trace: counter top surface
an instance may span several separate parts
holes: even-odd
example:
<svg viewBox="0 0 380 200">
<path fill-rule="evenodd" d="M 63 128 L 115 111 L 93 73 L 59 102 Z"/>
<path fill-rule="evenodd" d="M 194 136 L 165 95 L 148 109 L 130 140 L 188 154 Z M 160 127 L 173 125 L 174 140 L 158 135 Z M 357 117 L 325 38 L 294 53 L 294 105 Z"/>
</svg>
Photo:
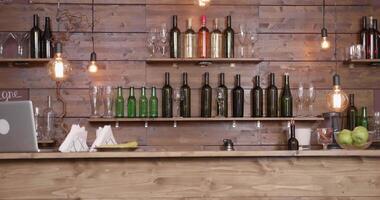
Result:
<svg viewBox="0 0 380 200">
<path fill-rule="evenodd" d="M 30 159 L 96 159 L 119 158 L 201 158 L 244 157 L 380 157 L 380 150 L 325 150 L 305 150 L 303 151 L 230 151 L 232 152 L 224 151 L 188 151 L 166 152 L 149 152 L 145 151 L 137 152 L 89 152 L 67 153 L 53 152 L 45 153 L 0 153 L 0 160 Z"/>
</svg>

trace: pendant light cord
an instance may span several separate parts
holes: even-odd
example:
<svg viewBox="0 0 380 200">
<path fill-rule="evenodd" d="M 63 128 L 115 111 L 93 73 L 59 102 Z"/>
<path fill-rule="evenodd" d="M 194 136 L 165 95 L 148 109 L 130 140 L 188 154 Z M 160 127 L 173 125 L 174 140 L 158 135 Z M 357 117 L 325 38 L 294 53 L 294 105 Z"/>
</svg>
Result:
<svg viewBox="0 0 380 200">
<path fill-rule="evenodd" d="M 92 0 L 92 24 L 91 28 L 92 34 L 91 33 L 92 41 L 92 47 L 94 53 L 95 51 L 95 49 L 94 42 L 95 44 L 94 39 L 94 35 L 93 37 L 94 33 L 94 0 Z"/>
<path fill-rule="evenodd" d="M 325 28 L 325 0 L 323 0 L 322 12 L 323 18 L 323 28 Z"/>
<path fill-rule="evenodd" d="M 60 11 L 61 11 L 60 6 L 61 3 L 60 0 L 58 0 L 57 3 L 57 12 L 56 16 L 57 26 L 57 32 L 60 32 L 60 27 L 61 23 L 60 25 L 61 20 Z"/>
<path fill-rule="evenodd" d="M 337 5 L 335 0 L 334 9 L 334 51 L 335 67 L 335 73 L 338 74 L 338 68 L 337 51 L 337 24 L 336 26 L 337 20 L 337 11 L 336 9 Z"/>
</svg>

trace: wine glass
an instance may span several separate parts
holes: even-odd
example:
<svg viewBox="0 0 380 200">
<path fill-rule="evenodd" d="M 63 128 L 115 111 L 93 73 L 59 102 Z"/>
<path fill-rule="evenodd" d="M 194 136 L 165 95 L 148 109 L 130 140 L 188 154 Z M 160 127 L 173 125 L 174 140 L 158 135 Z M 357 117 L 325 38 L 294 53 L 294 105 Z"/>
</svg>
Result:
<svg viewBox="0 0 380 200">
<path fill-rule="evenodd" d="M 164 24 L 166 23 L 162 24 L 160 29 L 159 32 L 159 37 L 161 48 L 162 52 L 161 50 L 162 57 L 165 57 L 166 55 L 166 49 L 168 38 L 168 30 L 166 24 Z"/>
<path fill-rule="evenodd" d="M 10 35 L 10 33 L 6 32 L 0 32 L 0 58 L 3 58 L 4 56 L 5 51 L 4 53 L 5 46 L 4 46 L 6 41 L 7 41 Z"/>
<path fill-rule="evenodd" d="M 240 48 L 239 53 L 239 57 L 244 58 L 246 53 L 245 52 L 245 47 L 247 42 L 248 34 L 247 30 L 246 29 L 246 25 L 244 24 L 240 24 L 239 27 L 238 38 L 240 45 L 239 50 Z"/>
<path fill-rule="evenodd" d="M 333 132 L 332 128 L 318 128 L 317 130 L 318 140 L 318 144 L 322 144 L 324 150 L 327 150 L 329 144 L 331 144 L 333 139 Z"/>
<path fill-rule="evenodd" d="M 20 58 L 26 57 L 25 48 L 24 48 L 26 40 L 29 38 L 29 34 L 25 32 L 15 32 L 10 35 L 16 40 L 17 44 L 17 57 Z"/>
<path fill-rule="evenodd" d="M 302 83 L 300 81 L 297 91 L 297 99 L 296 97 L 297 105 L 297 115 L 299 116 L 303 116 L 304 112 L 303 111 L 303 107 L 305 102 L 304 87 Z"/>
<path fill-rule="evenodd" d="M 153 27 L 154 28 L 151 28 L 147 36 L 146 45 L 149 51 L 151 57 L 155 56 L 157 47 L 158 37 L 158 29 Z"/>
<path fill-rule="evenodd" d="M 255 52 L 254 48 L 256 43 L 258 39 L 258 36 L 256 32 L 257 31 L 251 30 L 249 31 L 248 32 L 248 39 L 250 43 L 250 51 L 251 57 L 255 57 Z"/>
<path fill-rule="evenodd" d="M 180 117 L 180 102 L 184 100 L 184 98 L 182 94 L 181 96 L 181 92 L 178 88 L 178 90 L 175 90 L 174 93 L 174 100 L 176 108 L 176 117 Z"/>
<path fill-rule="evenodd" d="M 315 88 L 312 83 L 310 83 L 306 97 L 306 103 L 308 106 L 308 116 L 313 116 L 314 111 L 313 109 L 313 105 L 315 101 L 316 97 L 316 93 Z"/>
</svg>

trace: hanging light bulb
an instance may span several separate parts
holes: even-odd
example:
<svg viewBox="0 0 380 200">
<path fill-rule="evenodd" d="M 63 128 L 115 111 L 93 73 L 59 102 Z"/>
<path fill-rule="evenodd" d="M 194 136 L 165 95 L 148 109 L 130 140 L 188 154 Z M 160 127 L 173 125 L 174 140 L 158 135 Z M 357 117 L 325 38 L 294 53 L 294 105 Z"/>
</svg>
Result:
<svg viewBox="0 0 380 200">
<path fill-rule="evenodd" d="M 340 84 L 340 78 L 338 74 L 335 74 L 333 77 L 333 89 L 327 95 L 327 101 L 328 109 L 333 112 L 343 112 L 348 107 L 348 103 L 349 103 L 347 94 L 343 91 L 342 90 Z"/>
<path fill-rule="evenodd" d="M 63 59 L 62 50 L 62 44 L 59 42 L 57 42 L 55 52 L 56 52 L 54 57 L 48 64 L 48 68 L 49 74 L 52 80 L 55 81 L 62 81 L 66 80 L 71 70 L 70 65 L 70 64 L 64 57 Z"/>
<path fill-rule="evenodd" d="M 96 73 L 98 71 L 98 67 L 96 63 L 96 54 L 97 53 L 93 52 L 92 51 L 90 59 L 90 63 L 88 67 L 88 71 L 91 73 Z"/>
<path fill-rule="evenodd" d="M 322 39 L 321 43 L 321 47 L 322 49 L 326 49 L 330 48 L 330 43 L 327 37 L 327 30 L 326 28 L 322 28 L 321 33 Z"/>
<path fill-rule="evenodd" d="M 205 7 L 209 4 L 211 0 L 195 0 L 195 3 L 201 7 Z"/>
</svg>

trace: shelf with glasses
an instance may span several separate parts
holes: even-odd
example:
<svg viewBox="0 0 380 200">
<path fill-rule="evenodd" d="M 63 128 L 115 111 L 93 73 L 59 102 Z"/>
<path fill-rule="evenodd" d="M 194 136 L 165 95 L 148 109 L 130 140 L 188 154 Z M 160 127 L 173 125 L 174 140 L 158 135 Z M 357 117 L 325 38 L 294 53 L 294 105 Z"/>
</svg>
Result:
<svg viewBox="0 0 380 200">
<path fill-rule="evenodd" d="M 152 64 L 172 64 L 174 65 L 186 63 L 197 64 L 203 66 L 208 66 L 213 64 L 214 63 L 226 63 L 231 65 L 231 67 L 235 66 L 237 62 L 238 63 L 250 63 L 257 64 L 263 61 L 261 60 L 263 59 L 255 58 L 148 58 L 145 63 Z"/>
<path fill-rule="evenodd" d="M 52 59 L 48 58 L 0 58 L 0 64 L 7 64 L 15 66 L 19 66 L 41 64 L 46 64 Z"/>
<path fill-rule="evenodd" d="M 351 59 L 344 62 L 347 64 L 353 65 L 357 64 L 364 65 L 376 66 L 380 66 L 380 59 Z"/>
<path fill-rule="evenodd" d="M 221 117 L 205 118 L 200 117 L 182 118 L 178 117 L 170 118 L 117 118 L 92 118 L 90 117 L 88 121 L 91 123 L 115 123 L 115 126 L 118 127 L 119 123 L 136 122 L 144 122 L 147 128 L 149 122 L 173 122 L 173 127 L 177 127 L 177 122 L 232 122 L 232 126 L 235 127 L 237 122 L 256 122 L 259 128 L 262 121 L 282 121 L 286 122 L 295 121 L 309 122 L 318 121 L 322 121 L 325 119 L 321 117 L 262 117 L 258 118 L 248 117 L 235 118 L 231 117 L 225 118 Z"/>
</svg>

